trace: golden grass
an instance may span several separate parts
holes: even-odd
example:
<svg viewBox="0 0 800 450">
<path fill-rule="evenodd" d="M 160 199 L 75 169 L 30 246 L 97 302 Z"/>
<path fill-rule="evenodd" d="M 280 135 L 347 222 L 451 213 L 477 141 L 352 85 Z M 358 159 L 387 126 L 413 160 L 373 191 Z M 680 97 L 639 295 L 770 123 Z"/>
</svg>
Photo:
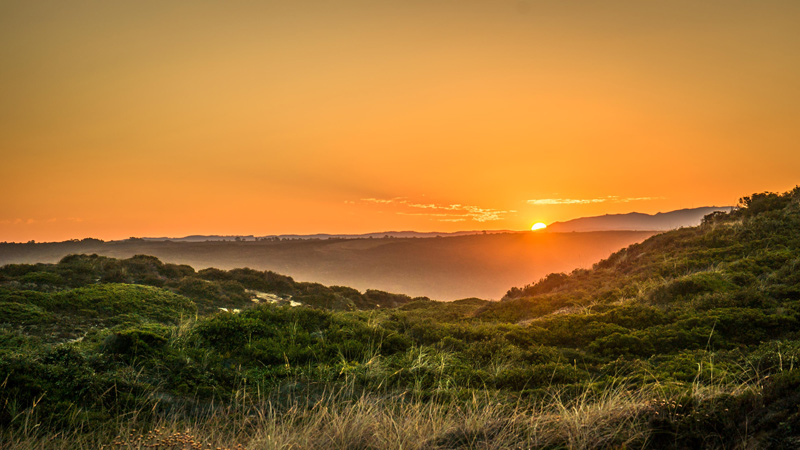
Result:
<svg viewBox="0 0 800 450">
<path fill-rule="evenodd" d="M 404 395 L 353 395 L 352 390 L 342 389 L 324 396 L 311 405 L 308 397 L 296 397 L 290 401 L 261 400 L 247 405 L 232 404 L 195 415 L 174 411 L 149 422 L 134 416 L 121 418 L 105 430 L 82 429 L 69 434 L 51 433 L 41 427 L 34 427 L 22 432 L 5 435 L 2 448 L 40 450 L 86 450 L 90 449 L 131 450 L 157 449 L 166 450 L 198 450 L 381 449 L 404 450 L 445 449 L 525 449 L 559 444 L 576 449 L 622 446 L 629 448 L 642 447 L 648 437 L 642 414 L 645 407 L 644 393 L 632 393 L 620 388 L 595 395 L 588 393 L 568 401 L 557 391 L 547 401 L 523 407 L 505 404 L 487 394 L 484 398 L 475 397 L 465 402 L 440 402 L 411 399 Z"/>
<path fill-rule="evenodd" d="M 385 449 L 390 450 L 509 449 L 559 448 L 581 450 L 607 448 L 647 448 L 653 419 L 681 420 L 682 401 L 690 400 L 695 404 L 713 404 L 718 396 L 761 391 L 763 379 L 755 375 L 744 380 L 718 380 L 704 384 L 698 379 L 690 386 L 676 387 L 654 384 L 637 388 L 621 385 L 595 390 L 589 385 L 577 394 L 551 387 L 549 395 L 539 400 L 513 402 L 487 391 L 479 391 L 466 401 L 425 399 L 411 393 L 378 393 L 361 390 L 353 383 L 325 386 L 312 392 L 295 389 L 247 392 L 244 388 L 226 405 L 209 405 L 201 410 L 173 405 L 160 409 L 156 399 L 151 409 L 164 411 L 154 416 L 143 411 L 124 416 L 100 429 L 79 426 L 68 433 L 51 431 L 44 425 L 35 423 L 34 407 L 26 411 L 25 426 L 12 431 L 0 432 L 0 448 L 35 450 L 146 450 L 220 450 Z M 749 448 L 749 436 L 744 433 L 741 448 Z"/>
</svg>

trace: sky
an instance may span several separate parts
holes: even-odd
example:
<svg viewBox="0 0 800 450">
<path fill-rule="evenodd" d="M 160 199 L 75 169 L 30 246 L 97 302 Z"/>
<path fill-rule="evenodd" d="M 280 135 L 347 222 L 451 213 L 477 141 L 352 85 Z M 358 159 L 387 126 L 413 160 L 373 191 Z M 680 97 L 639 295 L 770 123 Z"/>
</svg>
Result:
<svg viewBox="0 0 800 450">
<path fill-rule="evenodd" d="M 51 241 L 90 237 L 104 239 L 201 234 L 357 233 L 396 230 L 431 231 L 529 229 L 532 224 L 610 213 L 669 211 L 682 208 L 731 205 L 752 192 L 789 190 L 800 183 L 800 2 L 795 0 L 623 1 L 503 0 L 83 1 L 0 1 L 0 242 Z"/>
</svg>

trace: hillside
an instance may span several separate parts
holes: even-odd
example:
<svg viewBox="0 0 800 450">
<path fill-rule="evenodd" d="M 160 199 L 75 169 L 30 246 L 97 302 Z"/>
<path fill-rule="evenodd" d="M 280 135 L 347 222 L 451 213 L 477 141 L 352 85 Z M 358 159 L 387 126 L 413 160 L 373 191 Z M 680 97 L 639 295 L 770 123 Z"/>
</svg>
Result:
<svg viewBox="0 0 800 450">
<path fill-rule="evenodd" d="M 18 448 L 135 448 L 141 444 L 183 449 L 181 442 L 224 448 L 403 448 L 426 449 L 477 448 L 798 448 L 800 438 L 800 270 L 800 187 L 786 194 L 762 193 L 743 198 L 739 209 L 708 215 L 700 226 L 665 232 L 619 251 L 590 268 L 548 275 L 535 283 L 510 289 L 502 302 L 467 299 L 445 303 L 381 293 L 395 302 L 391 307 L 345 288 L 315 286 L 322 298 L 341 296 L 348 311 L 332 311 L 328 303 L 291 307 L 287 296 L 280 303 L 252 302 L 253 291 L 301 298 L 305 285 L 275 273 L 243 270 L 195 270 L 142 257 L 122 261 L 96 256 L 73 256 L 55 265 L 13 265 L 2 267 L 0 358 L 2 443 Z"/>
<path fill-rule="evenodd" d="M 548 225 L 548 230 L 554 232 L 581 232 L 623 230 L 648 230 L 665 231 L 685 227 L 691 227 L 699 225 L 705 216 L 717 211 L 730 211 L 732 207 L 700 207 L 653 214 L 647 214 L 635 212 L 623 214 L 607 214 L 602 216 L 584 217 L 561 222 L 556 222 Z"/>
<path fill-rule="evenodd" d="M 208 268 L 231 269 L 244 267 L 281 273 L 300 281 L 352 287 L 359 290 L 375 289 L 443 300 L 453 300 L 472 297 L 500 299 L 509 287 L 525 283 L 549 273 L 588 267 L 618 249 L 651 236 L 654 232 L 615 231 L 592 233 L 540 233 L 524 232 L 428 238 L 343 239 L 182 242 L 133 240 L 114 242 L 104 242 L 90 239 L 81 241 L 34 244 L 0 244 L 0 264 L 17 263 L 55 263 L 68 254 L 82 253 L 102 255 L 117 258 L 128 258 L 141 254 L 154 256 L 167 263 L 190 265 L 198 270 Z"/>
</svg>

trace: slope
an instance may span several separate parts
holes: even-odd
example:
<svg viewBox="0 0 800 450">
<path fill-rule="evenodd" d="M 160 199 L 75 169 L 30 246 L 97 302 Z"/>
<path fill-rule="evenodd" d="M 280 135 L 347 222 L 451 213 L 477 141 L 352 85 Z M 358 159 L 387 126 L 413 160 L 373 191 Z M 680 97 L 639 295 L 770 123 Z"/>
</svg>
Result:
<svg viewBox="0 0 800 450">
<path fill-rule="evenodd" d="M 238 313 L 214 311 L 248 289 L 303 292 L 303 286 L 277 274 L 244 270 L 195 270 L 141 256 L 127 262 L 79 255 L 56 265 L 4 266 L 5 304 L 15 303 L 18 314 L 7 314 L 0 329 L 1 437 L 21 448 L 52 448 L 54 440 L 76 449 L 63 436 L 91 437 L 100 448 L 126 427 L 215 430 L 216 442 L 243 443 L 248 448 L 298 447 L 379 448 L 796 448 L 800 440 L 800 235 L 800 188 L 784 194 L 764 193 L 743 198 L 735 211 L 710 214 L 699 227 L 666 232 L 617 252 L 591 269 L 550 275 L 531 285 L 511 289 L 501 303 L 470 299 L 446 303 L 399 296 L 394 308 L 334 311 L 324 301 L 313 307 L 251 302 Z M 102 319 L 79 340 L 51 340 L 27 321 L 58 319 L 58 305 L 41 296 L 72 302 Z M 131 313 L 114 299 L 122 288 L 139 300 L 154 294 L 153 304 L 138 321 L 122 320 Z M 392 434 L 402 422 L 405 431 L 422 430 L 411 443 Z M 184 316 L 187 297 L 199 311 L 199 317 Z M 159 288 L 133 285 L 148 280 Z M 258 414 L 274 410 L 274 420 Z M 353 405 L 366 405 L 360 417 Z M 330 441 L 316 440 L 315 436 L 336 437 Z"/>
</svg>

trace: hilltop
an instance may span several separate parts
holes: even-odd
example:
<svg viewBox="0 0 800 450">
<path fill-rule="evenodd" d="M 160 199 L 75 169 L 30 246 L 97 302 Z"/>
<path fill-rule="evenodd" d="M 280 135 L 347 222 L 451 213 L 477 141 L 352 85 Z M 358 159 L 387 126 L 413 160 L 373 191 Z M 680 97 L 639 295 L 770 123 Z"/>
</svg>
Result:
<svg viewBox="0 0 800 450">
<path fill-rule="evenodd" d="M 0 365 L 3 442 L 19 448 L 126 448 L 136 442 L 167 442 L 166 433 L 179 432 L 184 441 L 219 447 L 272 448 L 398 448 L 433 449 L 472 448 L 796 448 L 800 442 L 800 271 L 800 187 L 784 194 L 764 193 L 743 197 L 737 209 L 707 215 L 699 226 L 664 232 L 618 251 L 590 268 L 550 274 L 530 284 L 509 289 L 502 302 L 468 299 L 445 303 L 383 292 L 376 297 L 345 288 L 309 286 L 274 272 L 208 269 L 197 271 L 144 256 L 121 260 L 95 256 L 72 256 L 57 264 L 9 265 L 0 269 Z M 322 301 L 290 306 L 304 295 Z"/>
<path fill-rule="evenodd" d="M 562 222 L 558 222 L 548 225 L 548 230 L 554 232 L 581 232 L 619 230 L 646 230 L 665 231 L 685 227 L 698 226 L 706 215 L 719 211 L 729 212 L 733 207 L 719 207 L 713 206 L 678 210 L 663 213 L 649 214 L 634 212 L 623 214 L 608 214 L 601 216 L 586 217 L 578 218 Z"/>
</svg>

